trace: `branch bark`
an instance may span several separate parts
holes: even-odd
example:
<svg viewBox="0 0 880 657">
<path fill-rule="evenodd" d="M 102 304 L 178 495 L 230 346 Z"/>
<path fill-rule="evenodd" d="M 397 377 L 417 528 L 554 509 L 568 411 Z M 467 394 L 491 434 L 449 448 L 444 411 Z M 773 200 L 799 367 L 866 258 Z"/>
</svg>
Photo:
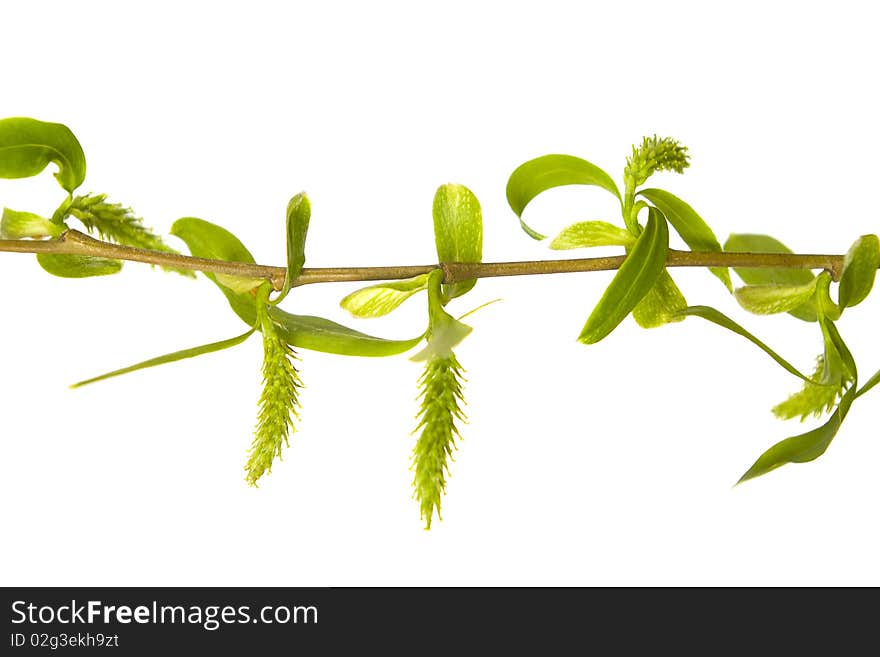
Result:
<svg viewBox="0 0 880 657">
<path fill-rule="evenodd" d="M 319 268 L 304 268 L 293 285 L 333 282 L 396 280 L 423 274 L 439 267 L 444 271 L 444 282 L 451 283 L 477 278 L 617 270 L 627 256 L 615 256 L 574 259 L 481 263 L 447 263 L 405 266 Z M 269 280 L 276 291 L 283 289 L 287 268 L 199 258 L 178 254 L 153 251 L 119 245 L 95 239 L 76 230 L 68 230 L 55 240 L 0 240 L 0 252 L 43 253 L 95 256 L 176 268 Z M 844 255 L 708 252 L 670 250 L 667 260 L 668 267 L 730 267 L 820 269 L 829 271 L 835 280 L 839 280 L 844 261 Z"/>
</svg>

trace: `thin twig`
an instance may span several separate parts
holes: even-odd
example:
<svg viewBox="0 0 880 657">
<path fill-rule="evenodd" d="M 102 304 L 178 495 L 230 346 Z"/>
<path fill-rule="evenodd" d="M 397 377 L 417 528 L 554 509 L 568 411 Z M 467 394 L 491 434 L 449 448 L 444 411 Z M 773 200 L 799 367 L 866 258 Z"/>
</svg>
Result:
<svg viewBox="0 0 880 657">
<path fill-rule="evenodd" d="M 619 256 L 573 259 L 484 263 L 448 263 L 406 266 L 317 268 L 305 268 L 293 285 L 332 282 L 392 280 L 407 278 L 426 273 L 439 267 L 444 270 L 444 282 L 451 283 L 477 278 L 617 270 L 626 257 Z M 168 267 L 268 280 L 277 291 L 283 288 L 287 268 L 191 257 L 179 254 L 154 251 L 119 245 L 94 239 L 76 230 L 68 230 L 56 239 L 39 241 L 29 240 L 0 240 L 0 252 L 40 253 L 84 255 L 140 262 Z M 837 281 L 843 269 L 844 255 L 710 252 L 698 252 L 670 250 L 667 260 L 668 267 L 727 267 L 817 269 L 828 270 Z"/>
</svg>

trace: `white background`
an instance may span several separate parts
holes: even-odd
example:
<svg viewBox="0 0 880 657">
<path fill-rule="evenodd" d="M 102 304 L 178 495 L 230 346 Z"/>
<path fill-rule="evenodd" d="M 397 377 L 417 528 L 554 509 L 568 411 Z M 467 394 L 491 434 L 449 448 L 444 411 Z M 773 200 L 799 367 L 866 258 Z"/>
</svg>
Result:
<svg viewBox="0 0 880 657">
<path fill-rule="evenodd" d="M 3 254 L 0 450 L 0 582 L 9 585 L 438 585 L 879 584 L 880 409 L 872 395 L 857 403 L 825 457 L 732 489 L 733 482 L 770 445 L 805 426 L 774 420 L 769 408 L 799 387 L 799 382 L 742 339 L 696 319 L 647 332 L 629 320 L 599 346 L 580 346 L 574 339 L 611 273 L 483 281 L 452 309 L 459 313 L 496 296 L 505 299 L 470 318 L 475 330 L 458 351 L 467 373 L 468 425 L 454 463 L 441 523 L 423 531 L 408 472 L 419 367 L 404 356 L 370 361 L 303 352 L 302 420 L 282 463 L 254 490 L 242 478 L 259 395 L 260 343 L 73 391 L 67 383 L 148 357 L 237 334 L 243 329 L 214 287 L 130 263 L 119 276 L 77 281 L 50 278 L 28 255 Z M 434 189 L 446 181 L 466 183 L 483 202 L 486 261 L 554 257 L 520 231 L 503 195 L 507 176 L 522 161 L 554 151 L 579 155 L 619 176 L 631 144 L 646 134 L 672 135 L 691 147 L 692 169 L 653 180 L 689 201 L 724 240 L 729 232 L 770 232 L 799 252 L 844 252 L 858 235 L 878 231 L 877 22 L 870 3 L 636 3 L 446 3 L 423 3 L 4 3 L 0 113 L 67 123 L 82 142 L 90 168 L 83 190 L 109 193 L 165 233 L 178 216 L 196 215 L 230 228 L 265 263 L 282 264 L 284 209 L 291 194 L 307 189 L 313 204 L 308 266 L 419 264 L 435 261 L 430 210 Z M 806 370 L 821 347 L 818 329 L 790 317 L 748 317 L 707 271 L 674 272 L 691 303 L 709 303 L 737 318 Z M 348 320 L 336 304 L 353 284 L 298 289 L 284 305 L 391 337 L 415 335 L 424 327 L 424 299 L 412 300 L 390 319 Z M 527 210 L 531 224 L 550 234 L 577 219 L 618 219 L 612 197 L 601 190 L 575 189 L 546 193 Z M 838 324 L 867 377 L 880 366 L 877 299 L 870 299 Z M 49 214 L 64 196 L 48 171 L 35 179 L 0 182 L 0 204 Z"/>
</svg>

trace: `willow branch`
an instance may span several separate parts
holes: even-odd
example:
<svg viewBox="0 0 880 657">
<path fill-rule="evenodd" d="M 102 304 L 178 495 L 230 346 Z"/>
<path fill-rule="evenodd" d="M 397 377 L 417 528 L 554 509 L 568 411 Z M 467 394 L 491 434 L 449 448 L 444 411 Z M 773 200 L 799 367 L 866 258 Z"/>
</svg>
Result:
<svg viewBox="0 0 880 657">
<path fill-rule="evenodd" d="M 440 267 L 444 272 L 444 282 L 451 283 L 477 278 L 617 270 L 627 256 L 616 256 L 573 259 L 486 263 L 450 263 L 404 266 L 318 268 L 304 268 L 293 285 L 332 282 L 393 280 L 416 276 Z M 129 247 L 94 239 L 76 230 L 68 230 L 56 239 L 39 241 L 31 240 L 0 240 L 0 252 L 43 253 L 93 256 L 146 263 L 153 265 L 268 280 L 277 291 L 283 288 L 287 268 L 201 258 Z M 820 269 L 829 271 L 835 280 L 839 279 L 844 261 L 844 255 L 710 252 L 670 250 L 666 264 L 670 267 L 724 267 Z"/>
</svg>

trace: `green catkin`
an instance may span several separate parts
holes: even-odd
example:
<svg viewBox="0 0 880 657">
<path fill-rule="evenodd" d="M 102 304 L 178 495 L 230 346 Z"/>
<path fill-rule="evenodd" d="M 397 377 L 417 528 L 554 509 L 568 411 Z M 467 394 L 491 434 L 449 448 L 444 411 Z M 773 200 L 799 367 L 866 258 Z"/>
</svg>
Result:
<svg viewBox="0 0 880 657">
<path fill-rule="evenodd" d="M 845 381 L 842 376 L 837 376 L 835 380 L 826 381 L 826 362 L 824 356 L 818 356 L 815 373 L 811 378 L 817 382 L 828 383 L 832 385 L 820 385 L 805 383 L 802 389 L 774 407 L 772 411 L 777 418 L 785 420 L 800 417 L 801 422 L 811 415 L 818 417 L 831 410 L 837 402 L 839 397 L 844 391 Z"/>
<path fill-rule="evenodd" d="M 298 419 L 298 390 L 303 386 L 293 362 L 295 351 L 280 338 L 265 309 L 260 319 L 264 350 L 264 358 L 262 370 L 264 387 L 259 402 L 259 411 L 254 440 L 248 454 L 248 460 L 245 469 L 248 483 L 255 486 L 263 474 L 270 473 L 275 457 L 281 458 L 282 446 L 289 446 L 288 438 L 293 429 L 293 418 Z"/>
<path fill-rule="evenodd" d="M 453 353 L 446 357 L 433 358 L 426 363 L 425 370 L 419 381 L 421 405 L 419 413 L 419 423 L 415 430 L 421 432 L 412 454 L 412 468 L 414 475 L 415 496 L 420 506 L 420 514 L 426 529 L 430 529 L 434 513 L 441 519 L 441 500 L 446 488 L 446 479 L 449 471 L 448 463 L 456 446 L 455 439 L 460 436 L 455 420 L 466 421 L 461 406 L 463 402 L 463 370 Z"/>
<path fill-rule="evenodd" d="M 143 225 L 143 220 L 135 215 L 132 210 L 117 203 L 106 203 L 106 194 L 88 195 L 74 197 L 66 213 L 80 220 L 89 232 L 97 233 L 101 238 L 127 246 L 169 253 L 177 253 L 147 227 Z M 196 276 L 193 271 L 164 268 L 169 271 L 173 271 L 189 277 Z"/>
</svg>

